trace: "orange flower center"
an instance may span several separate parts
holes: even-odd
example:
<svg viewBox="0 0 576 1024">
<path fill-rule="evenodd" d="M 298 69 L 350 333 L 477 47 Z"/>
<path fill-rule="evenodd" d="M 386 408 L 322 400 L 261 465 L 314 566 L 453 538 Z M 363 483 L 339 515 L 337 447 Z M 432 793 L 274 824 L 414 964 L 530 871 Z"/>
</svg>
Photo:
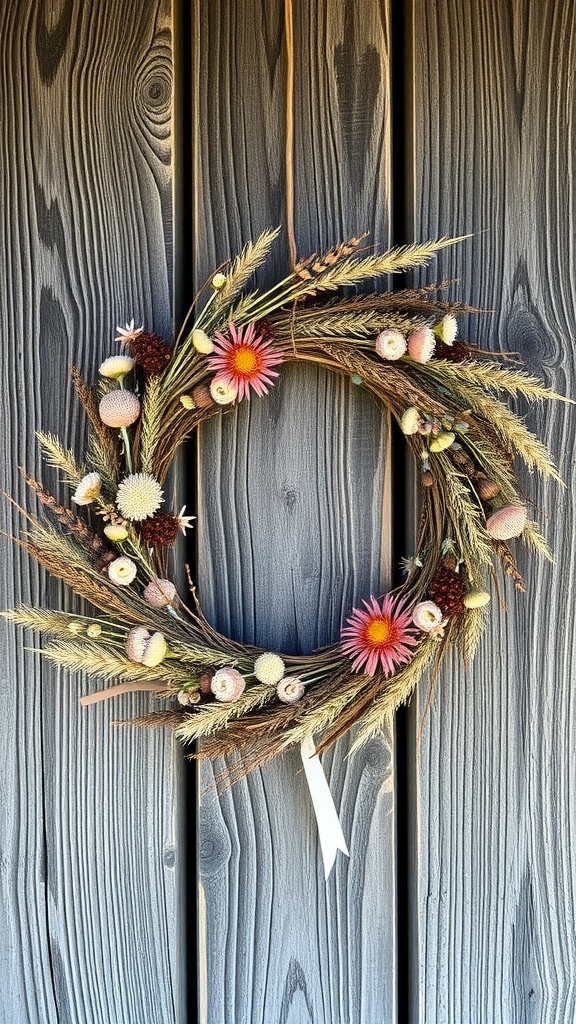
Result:
<svg viewBox="0 0 576 1024">
<path fill-rule="evenodd" d="M 388 643 L 392 637 L 393 631 L 390 620 L 382 618 L 378 618 L 371 621 L 367 626 L 365 630 L 365 639 L 371 646 L 376 647 L 382 646 Z"/>
<path fill-rule="evenodd" d="M 235 347 L 232 360 L 235 372 L 243 376 L 249 378 L 260 369 L 260 362 L 257 354 L 252 347 L 242 345 Z"/>
</svg>

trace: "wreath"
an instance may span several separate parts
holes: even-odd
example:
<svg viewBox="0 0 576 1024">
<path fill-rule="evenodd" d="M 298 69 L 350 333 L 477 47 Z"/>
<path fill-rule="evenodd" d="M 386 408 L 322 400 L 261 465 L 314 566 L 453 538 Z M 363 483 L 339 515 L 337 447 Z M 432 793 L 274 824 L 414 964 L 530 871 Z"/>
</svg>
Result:
<svg viewBox="0 0 576 1024">
<path fill-rule="evenodd" d="M 10 616 L 49 639 L 42 653 L 61 666 L 106 680 L 107 688 L 81 699 L 84 704 L 131 690 L 151 690 L 166 703 L 137 722 L 172 725 L 184 745 L 203 738 L 202 755 L 213 757 L 239 751 L 242 772 L 317 734 L 325 747 L 356 722 L 361 722 L 353 747 L 365 743 L 408 696 L 425 671 L 438 666 L 447 649 L 456 645 L 470 658 L 485 623 L 490 596 L 486 582 L 496 560 L 521 591 L 524 586 L 508 541 L 517 536 L 545 558 L 549 548 L 529 515 L 513 465 L 517 456 L 533 471 L 559 479 L 546 447 L 497 396 L 522 396 L 530 401 L 560 397 L 517 368 L 459 339 L 457 316 L 471 312 L 470 307 L 437 299 L 442 286 L 364 293 L 354 287 L 425 264 L 441 249 L 461 239 L 446 239 L 375 254 L 362 248 L 363 236 L 297 263 L 285 278 L 264 291 L 246 289 L 255 271 L 266 259 L 278 231 L 266 231 L 203 286 L 173 346 L 133 322 L 118 330 L 119 349 L 100 365 L 100 384 L 87 384 L 75 367 L 71 375 L 89 424 L 89 439 L 81 461 L 53 435 L 38 433 L 43 453 L 73 489 L 70 507 L 62 505 L 35 478 L 25 477 L 53 522 L 28 516 L 28 529 L 19 542 L 50 572 L 102 613 L 94 615 L 21 607 Z M 368 391 L 397 422 L 414 456 L 421 483 L 421 515 L 414 556 L 405 561 L 405 582 L 387 595 L 371 595 L 349 613 L 338 643 L 304 657 L 250 647 L 217 633 L 202 614 L 191 578 L 188 605 L 177 591 L 175 541 L 195 517 L 165 509 L 163 488 L 178 449 L 202 422 L 256 396 L 263 399 L 289 361 L 319 363 Z"/>
</svg>

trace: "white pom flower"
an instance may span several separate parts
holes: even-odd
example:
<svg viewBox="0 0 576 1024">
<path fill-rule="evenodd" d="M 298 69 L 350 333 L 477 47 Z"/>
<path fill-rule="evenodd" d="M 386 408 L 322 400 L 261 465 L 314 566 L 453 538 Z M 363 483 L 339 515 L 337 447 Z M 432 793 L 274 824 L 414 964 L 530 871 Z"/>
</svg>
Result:
<svg viewBox="0 0 576 1024">
<path fill-rule="evenodd" d="M 103 361 L 99 368 L 100 375 L 110 379 L 121 380 L 132 370 L 135 364 L 135 360 L 129 356 L 123 355 L 112 356 Z"/>
<path fill-rule="evenodd" d="M 125 518 L 132 521 L 140 521 L 153 516 L 162 503 L 163 491 L 158 481 L 148 473 L 137 473 L 126 476 L 121 482 L 117 490 L 116 501 L 118 507 Z"/>
<path fill-rule="evenodd" d="M 137 573 L 137 566 L 130 558 L 123 556 L 112 561 L 108 567 L 108 573 L 110 580 L 118 585 L 125 586 L 129 586 L 135 578 Z"/>
<path fill-rule="evenodd" d="M 286 676 L 280 680 L 276 687 L 276 693 L 279 700 L 284 703 L 289 704 L 295 703 L 301 699 L 305 692 L 305 687 L 301 680 L 297 677 L 291 676 Z"/>
<path fill-rule="evenodd" d="M 398 331 L 391 328 L 380 333 L 376 339 L 376 352 L 383 360 L 393 361 L 397 360 L 405 354 L 406 350 L 406 338 Z"/>
<path fill-rule="evenodd" d="M 215 378 L 210 385 L 210 394 L 213 400 L 216 404 L 223 405 L 231 404 L 236 400 L 238 392 L 237 388 L 224 380 Z"/>
<path fill-rule="evenodd" d="M 259 656 L 254 663 L 254 674 L 258 681 L 269 686 L 276 686 L 284 674 L 285 667 L 282 658 L 274 653 L 268 652 Z"/>
<path fill-rule="evenodd" d="M 77 486 L 72 498 L 75 503 L 82 506 L 90 504 L 98 497 L 101 491 L 102 481 L 99 473 L 93 472 L 83 477 Z"/>
<path fill-rule="evenodd" d="M 415 626 L 423 632 L 430 633 L 443 623 L 444 617 L 440 608 L 432 601 L 423 601 L 416 605 L 413 611 L 413 621 Z"/>
</svg>

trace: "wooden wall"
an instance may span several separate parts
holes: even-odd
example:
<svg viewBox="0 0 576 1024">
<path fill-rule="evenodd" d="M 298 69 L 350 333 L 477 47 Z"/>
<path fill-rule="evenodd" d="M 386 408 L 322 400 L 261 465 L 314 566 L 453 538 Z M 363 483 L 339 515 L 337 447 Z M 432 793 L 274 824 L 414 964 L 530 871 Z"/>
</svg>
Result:
<svg viewBox="0 0 576 1024">
<path fill-rule="evenodd" d="M 530 411 L 529 422 L 553 447 L 568 485 L 565 492 L 526 480 L 558 558 L 554 568 L 522 558 L 528 593 L 524 598 L 503 587 L 507 613 L 493 603 L 490 633 L 467 673 L 456 662 L 443 670 L 418 744 L 427 684 L 391 732 L 349 760 L 347 738 L 323 759 L 351 849 L 325 885 L 305 783 L 292 753 L 216 799 L 211 768 L 204 765 L 199 782 L 198 863 L 198 952 L 183 931 L 183 898 L 194 850 L 183 846 L 182 762 L 169 734 L 111 728 L 111 720 L 146 705 L 134 697 L 113 708 L 78 709 L 77 697 L 89 684 L 51 671 L 8 625 L 1 625 L 0 720 L 2 818 L 0 822 L 0 1024 L 184 1024 L 186 975 L 199 976 L 200 1019 L 208 1024 L 407 1024 L 509 1024 L 576 1020 L 575 964 L 573 615 L 572 411 L 561 406 Z M 113 346 L 114 326 L 133 315 L 170 336 L 174 278 L 181 279 L 183 191 L 192 188 L 194 211 L 194 276 L 199 279 L 261 229 L 284 222 L 285 53 L 282 0 L 197 0 L 192 4 L 16 0 L 0 8 L 2 165 L 0 290 L 2 487 L 31 509 L 17 466 L 40 472 L 33 430 L 63 431 L 66 444 L 77 445 L 84 429 L 64 374 L 72 361 L 90 376 Z M 369 228 L 376 244 L 386 246 L 404 227 L 409 239 L 472 231 L 475 238 L 443 256 L 426 277 L 457 277 L 452 293 L 495 312 L 472 318 L 465 331 L 484 348 L 520 352 L 528 368 L 564 393 L 575 391 L 573 267 L 575 10 L 562 0 L 426 1 L 394 6 L 386 0 L 294 0 L 296 233 L 300 255 Z M 254 401 L 203 430 L 198 453 L 198 566 L 202 597 L 213 622 L 237 637 L 282 649 L 306 650 L 337 635 L 343 610 L 391 580 L 390 446 L 386 421 L 355 387 L 318 372 L 290 367 L 267 401 Z M 24 601 L 60 605 L 63 594 L 2 538 L 2 606 Z M 173 68 L 178 97 L 191 67 L 193 100 L 178 121 L 172 148 Z M 172 183 L 191 135 L 194 181 Z M 16 532 L 19 516 L 4 502 L 0 528 Z M 287 266 L 284 233 L 270 275 Z M 391 223 L 394 200 L 406 195 L 404 216 Z"/>
<path fill-rule="evenodd" d="M 350 739 L 342 741 L 323 759 L 352 849 L 350 861 L 340 856 L 329 883 L 325 884 L 315 824 L 298 753 L 290 753 L 217 799 L 210 765 L 202 768 L 199 828 L 201 1019 L 211 1022 L 374 1022 L 385 1012 L 395 1020 L 395 906 L 393 750 L 391 734 L 371 744 L 364 757 L 346 760 Z M 199 571 L 202 598 L 209 617 L 230 635 L 277 650 L 308 651 L 337 637 L 344 612 L 367 593 L 380 592 L 389 580 L 390 532 L 384 472 L 388 456 L 387 427 L 379 409 L 353 385 L 311 368 L 291 367 L 265 402 L 256 400 L 203 429 L 200 440 Z M 366 3 L 357 8 L 341 1 L 294 5 L 296 236 L 301 256 L 368 229 L 377 245 L 387 247 L 390 236 L 390 23 L 386 4 Z M 285 54 L 283 2 L 251 0 L 239 6 L 222 2 L 197 4 L 195 25 L 197 202 L 197 274 L 201 279 L 224 257 L 242 248 L 243 240 L 285 220 Z M 275 273 L 286 271 L 287 251 L 284 233 L 276 252 Z"/>
<path fill-rule="evenodd" d="M 516 596 L 505 586 L 506 614 L 493 601 L 490 631 L 470 671 L 443 670 L 414 768 L 416 796 L 413 808 L 414 900 L 412 1019 L 430 1022 L 555 1022 L 576 1020 L 576 929 L 575 925 L 576 845 L 573 670 L 574 622 L 573 408 L 557 405 L 531 411 L 527 423 L 552 445 L 568 490 L 526 479 L 526 486 L 557 558 L 553 567 L 522 555 L 528 593 Z M 520 353 L 527 369 L 564 394 L 576 396 L 574 248 L 575 150 L 572 141 L 576 95 L 576 8 L 559 0 L 446 4 L 439 0 L 415 0 L 411 25 L 412 61 L 410 84 L 413 119 L 410 142 L 413 185 L 408 224 L 415 237 L 473 230 L 475 238 L 438 262 L 441 274 L 458 279 L 458 293 L 494 313 L 477 317 L 469 326 L 482 348 Z M 411 709 L 415 733 L 426 696 L 425 686 Z"/>
<path fill-rule="evenodd" d="M 171 333 L 172 225 L 171 210 L 171 9 L 166 0 L 145 3 L 17 0 L 0 5 L 0 120 L 2 127 L 0 222 L 1 434 L 5 448 L 0 486 L 31 510 L 36 506 L 18 471 L 18 465 L 40 474 L 34 430 L 58 432 L 67 445 L 80 445 L 84 429 L 67 377 L 70 362 L 92 379 L 104 354 L 115 351 L 115 325 L 134 315 L 169 337 Z M 0 1018 L 4 1024 L 125 1024 L 139 1022 L 167 1024 L 178 1016 L 180 969 L 177 794 L 180 772 L 170 734 L 111 727 L 112 720 L 138 711 L 138 700 L 82 712 L 77 703 L 88 682 L 55 672 L 33 652 L 34 636 L 23 638 L 3 622 L 0 667 L 1 816 L 0 821 Z M 64 599 L 59 586 L 47 580 L 7 539 L 1 538 L 1 607 L 25 601 L 58 607 Z M 19 530 L 20 516 L 3 500 L 0 527 L 11 534 Z"/>
</svg>

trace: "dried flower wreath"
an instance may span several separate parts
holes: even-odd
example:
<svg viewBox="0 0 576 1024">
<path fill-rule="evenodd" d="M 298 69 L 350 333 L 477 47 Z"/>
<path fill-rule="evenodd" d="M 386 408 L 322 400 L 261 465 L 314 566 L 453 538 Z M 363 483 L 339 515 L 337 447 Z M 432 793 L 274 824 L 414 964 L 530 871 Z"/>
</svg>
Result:
<svg viewBox="0 0 576 1024">
<path fill-rule="evenodd" d="M 203 287 L 174 346 L 132 323 L 118 330 L 122 351 L 101 363 L 99 388 L 87 385 L 75 368 L 71 374 L 90 426 L 88 446 L 82 462 L 52 435 L 37 435 L 49 462 L 75 490 L 71 502 L 95 512 L 91 522 L 62 506 L 35 479 L 25 477 L 59 529 L 31 517 L 22 544 L 48 571 L 105 614 L 94 617 L 23 607 L 10 613 L 17 622 L 52 638 L 42 653 L 60 665 L 105 679 L 112 686 L 82 699 L 84 704 L 130 690 L 152 690 L 170 703 L 138 722 L 172 724 L 184 745 L 204 737 L 203 754 L 211 757 L 238 750 L 239 774 L 317 733 L 325 746 L 359 720 L 363 722 L 353 745 L 363 744 L 410 693 L 426 669 L 439 662 L 448 645 L 458 645 L 468 659 L 480 635 L 489 598 L 485 580 L 495 555 L 521 591 L 524 585 L 507 541 L 519 536 L 541 555 L 550 554 L 520 495 L 512 463 L 518 455 L 529 469 L 559 479 L 545 447 L 498 397 L 499 392 L 532 400 L 560 398 L 532 378 L 458 339 L 456 314 L 470 312 L 468 307 L 432 299 L 435 288 L 344 295 L 337 290 L 423 265 L 439 250 L 460 239 L 405 246 L 381 255 L 362 252 L 361 237 L 299 262 L 286 278 L 264 292 L 244 290 L 257 267 L 265 261 L 277 232 L 266 231 Z M 249 647 L 218 634 L 204 618 L 191 585 L 193 608 L 186 607 L 171 579 L 170 547 L 194 517 L 163 510 L 163 484 L 179 447 L 199 424 L 252 394 L 264 396 L 277 379 L 282 362 L 317 362 L 367 389 L 398 422 L 421 470 L 422 511 L 415 556 L 407 562 L 406 582 L 394 593 L 368 599 L 351 612 L 338 643 L 309 656 L 286 656 Z"/>
</svg>

